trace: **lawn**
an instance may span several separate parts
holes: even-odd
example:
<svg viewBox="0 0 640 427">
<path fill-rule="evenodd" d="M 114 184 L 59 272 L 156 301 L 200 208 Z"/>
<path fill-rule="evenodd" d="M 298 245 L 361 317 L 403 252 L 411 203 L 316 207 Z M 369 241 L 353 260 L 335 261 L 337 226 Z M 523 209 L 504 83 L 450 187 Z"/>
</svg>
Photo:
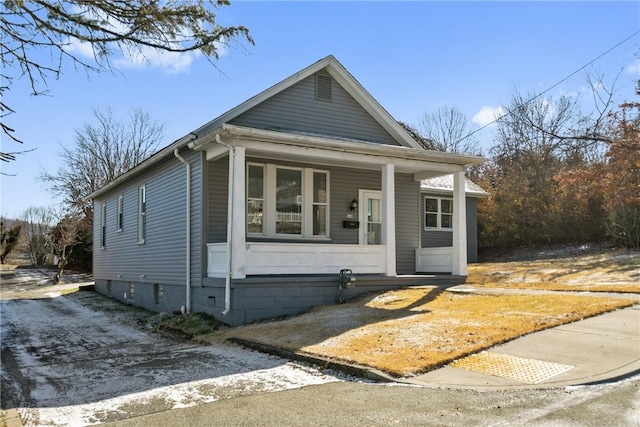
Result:
<svg viewBox="0 0 640 427">
<path fill-rule="evenodd" d="M 426 372 L 464 356 L 478 352 L 528 333 L 571 322 L 638 303 L 639 299 L 634 295 L 620 295 L 616 297 L 594 293 L 588 295 L 576 293 L 493 294 L 489 295 L 473 292 L 443 291 L 433 287 L 415 287 L 360 297 L 344 304 L 317 308 L 306 314 L 278 321 L 265 322 L 231 329 L 208 336 L 213 340 L 232 337 L 307 355 L 346 362 L 377 369 L 397 377 L 407 376 Z M 614 290 L 610 281 L 628 292 L 638 292 L 638 284 L 629 282 L 621 282 L 619 273 L 632 277 L 639 274 L 628 257 L 617 257 L 610 254 L 590 268 L 591 262 L 586 260 L 544 261 L 509 263 L 509 271 L 503 264 L 486 264 L 472 268 L 470 277 L 491 276 L 491 271 L 499 272 L 500 282 L 486 280 L 481 284 L 502 283 L 514 288 L 547 289 L 552 276 L 558 290 Z M 580 266 L 586 266 L 583 278 L 580 273 Z"/>
<path fill-rule="evenodd" d="M 473 287 L 524 289 L 535 289 L 573 291 L 606 292 L 621 292 L 640 293 L 640 252 L 632 252 L 624 250 L 548 260 L 540 260 L 477 264 L 469 266 L 467 284 Z"/>
</svg>

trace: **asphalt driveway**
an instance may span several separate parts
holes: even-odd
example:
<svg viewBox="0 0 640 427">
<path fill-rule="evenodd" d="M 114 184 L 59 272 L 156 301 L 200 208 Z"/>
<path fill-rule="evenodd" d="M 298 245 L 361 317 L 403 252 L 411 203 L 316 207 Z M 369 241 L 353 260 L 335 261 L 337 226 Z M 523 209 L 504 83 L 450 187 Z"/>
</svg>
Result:
<svg viewBox="0 0 640 427">
<path fill-rule="evenodd" d="M 93 292 L 80 291 L 69 295 L 45 299 L 2 300 L 0 307 L 2 408 L 6 409 L 11 401 L 18 410 L 24 425 L 87 425 L 119 420 L 172 409 L 189 407 L 232 397 L 252 395 L 342 380 L 340 375 L 229 345 L 197 345 L 147 331 L 140 319 L 149 314 L 103 297 Z"/>
</svg>

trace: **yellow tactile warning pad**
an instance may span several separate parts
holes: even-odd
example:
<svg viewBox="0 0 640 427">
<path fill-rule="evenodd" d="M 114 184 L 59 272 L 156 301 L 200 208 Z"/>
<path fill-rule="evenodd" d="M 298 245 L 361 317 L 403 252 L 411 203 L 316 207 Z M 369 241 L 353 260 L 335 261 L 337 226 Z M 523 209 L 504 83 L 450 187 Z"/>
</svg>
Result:
<svg viewBox="0 0 640 427">
<path fill-rule="evenodd" d="M 561 373 L 565 372 L 575 366 L 555 363 L 485 351 L 480 353 L 469 356 L 452 363 L 450 366 L 484 374 L 517 380 L 524 383 L 533 384 L 537 384 Z"/>
</svg>

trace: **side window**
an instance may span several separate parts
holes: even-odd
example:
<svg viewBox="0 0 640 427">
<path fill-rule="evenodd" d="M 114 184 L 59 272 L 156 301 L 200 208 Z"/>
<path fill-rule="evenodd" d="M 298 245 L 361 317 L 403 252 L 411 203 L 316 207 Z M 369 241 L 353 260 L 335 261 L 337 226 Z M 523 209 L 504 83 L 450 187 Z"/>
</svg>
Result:
<svg viewBox="0 0 640 427">
<path fill-rule="evenodd" d="M 105 249 L 106 245 L 106 202 L 101 204 L 100 225 L 101 223 L 100 232 L 100 247 Z"/>
<path fill-rule="evenodd" d="M 426 197 L 425 200 L 425 228 L 438 228 L 438 211 L 439 199 L 435 198 L 430 198 Z"/>
<path fill-rule="evenodd" d="M 116 226 L 117 231 L 121 231 L 123 228 L 123 195 L 118 196 L 117 205 L 117 228 Z"/>
<path fill-rule="evenodd" d="M 144 185 L 139 187 L 138 196 L 138 243 L 144 243 L 146 239 L 146 189 Z"/>
<path fill-rule="evenodd" d="M 425 197 L 425 212 L 424 225 L 425 229 L 445 230 L 449 231 L 452 230 L 453 224 L 453 199 L 430 197 Z"/>
</svg>

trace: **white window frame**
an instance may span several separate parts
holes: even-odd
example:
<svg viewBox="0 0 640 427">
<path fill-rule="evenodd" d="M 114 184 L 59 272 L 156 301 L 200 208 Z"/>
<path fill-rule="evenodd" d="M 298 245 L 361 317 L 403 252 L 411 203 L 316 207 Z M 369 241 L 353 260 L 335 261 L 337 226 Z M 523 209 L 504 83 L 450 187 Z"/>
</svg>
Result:
<svg viewBox="0 0 640 427">
<path fill-rule="evenodd" d="M 263 233 L 247 233 L 247 237 L 266 237 L 280 239 L 328 240 L 330 236 L 330 171 L 306 167 L 284 166 L 268 163 L 247 162 L 247 175 L 249 165 L 263 167 Z M 300 170 L 302 177 L 302 221 L 301 234 L 276 234 L 276 178 L 278 169 Z M 313 235 L 313 205 L 321 205 L 326 206 L 326 226 L 325 235 Z M 326 203 L 314 203 L 313 196 L 314 173 L 324 173 L 326 177 Z M 248 188 L 247 186 L 245 207 L 248 203 Z"/>
<path fill-rule="evenodd" d="M 246 171 L 246 203 L 245 208 L 247 213 L 246 217 L 248 222 L 249 217 L 248 212 L 248 205 L 250 200 L 262 200 L 262 208 L 263 212 L 262 223 L 262 233 L 247 233 L 253 235 L 264 235 L 265 231 L 265 218 L 264 216 L 266 208 L 266 176 L 265 165 L 260 163 L 247 162 Z M 249 166 L 256 166 L 262 168 L 262 181 L 263 185 L 262 192 L 262 199 L 250 198 L 249 195 Z"/>
<path fill-rule="evenodd" d="M 138 244 L 144 244 L 146 240 L 147 217 L 146 186 L 145 184 L 138 186 Z"/>
<path fill-rule="evenodd" d="M 101 203 L 100 213 L 101 211 L 100 216 L 101 216 L 100 221 L 100 248 L 105 250 L 106 246 L 106 202 Z"/>
<path fill-rule="evenodd" d="M 445 200 L 449 201 L 453 204 L 453 198 L 448 197 L 430 196 L 426 195 L 428 196 L 424 196 L 424 208 L 423 212 L 424 228 L 425 230 L 434 231 L 453 231 L 453 227 L 442 227 L 442 215 L 445 214 L 450 215 L 453 219 L 453 212 L 447 213 L 442 212 L 442 201 Z M 427 226 L 426 214 L 437 214 L 437 227 L 431 227 Z M 427 211 L 427 199 L 434 199 L 438 201 L 438 208 L 437 212 L 431 211 Z"/>
<path fill-rule="evenodd" d="M 116 222 L 116 232 L 120 232 L 124 229 L 123 228 L 123 194 L 119 195 L 117 201 Z"/>
</svg>

